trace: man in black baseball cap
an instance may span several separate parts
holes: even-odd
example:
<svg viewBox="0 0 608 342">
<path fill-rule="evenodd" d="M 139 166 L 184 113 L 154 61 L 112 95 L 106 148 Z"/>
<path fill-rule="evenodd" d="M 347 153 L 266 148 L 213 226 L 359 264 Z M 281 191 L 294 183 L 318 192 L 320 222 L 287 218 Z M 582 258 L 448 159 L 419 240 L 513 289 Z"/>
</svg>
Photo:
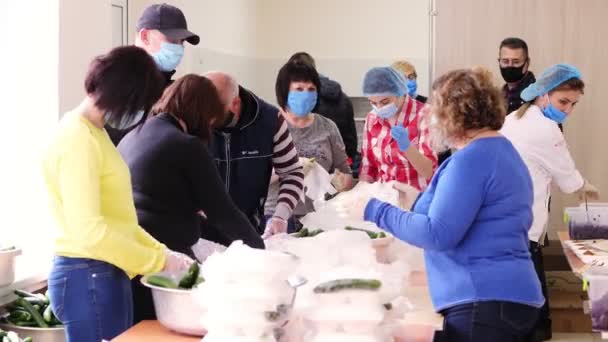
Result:
<svg viewBox="0 0 608 342">
<path fill-rule="evenodd" d="M 143 12 L 136 25 L 137 34 L 136 36 L 135 45 L 145 49 L 155 60 L 161 71 L 172 74 L 181 61 L 184 51 L 183 41 L 186 41 L 193 45 L 197 45 L 200 41 L 199 36 L 188 30 L 186 18 L 183 13 L 179 8 L 164 3 L 149 6 Z"/>
<path fill-rule="evenodd" d="M 136 25 L 136 30 L 135 45 L 147 51 L 154 59 L 158 67 L 165 75 L 167 87 L 172 82 L 171 78 L 182 59 L 184 52 L 183 42 L 186 41 L 193 45 L 197 45 L 200 41 L 199 36 L 188 30 L 186 19 L 183 13 L 179 8 L 164 3 L 149 6 L 143 12 Z M 120 141 L 135 125 L 134 123 L 140 122 L 145 113 L 141 112 L 132 122 L 125 123 L 122 127 L 112 127 L 106 124 L 106 129 L 115 145 L 118 145 Z"/>
</svg>

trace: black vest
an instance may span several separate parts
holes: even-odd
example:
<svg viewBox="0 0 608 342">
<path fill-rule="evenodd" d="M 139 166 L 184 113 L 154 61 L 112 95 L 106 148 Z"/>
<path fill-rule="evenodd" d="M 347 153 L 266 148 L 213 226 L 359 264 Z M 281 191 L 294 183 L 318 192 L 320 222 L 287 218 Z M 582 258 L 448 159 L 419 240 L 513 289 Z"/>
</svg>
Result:
<svg viewBox="0 0 608 342">
<path fill-rule="evenodd" d="M 273 139 L 278 127 L 278 109 L 262 100 L 249 91 L 241 87 L 240 94 L 243 107 L 239 121 L 235 127 L 215 131 L 210 142 L 210 149 L 215 159 L 220 174 L 230 195 L 237 206 L 260 232 L 264 231 L 261 225 L 272 169 Z"/>
</svg>

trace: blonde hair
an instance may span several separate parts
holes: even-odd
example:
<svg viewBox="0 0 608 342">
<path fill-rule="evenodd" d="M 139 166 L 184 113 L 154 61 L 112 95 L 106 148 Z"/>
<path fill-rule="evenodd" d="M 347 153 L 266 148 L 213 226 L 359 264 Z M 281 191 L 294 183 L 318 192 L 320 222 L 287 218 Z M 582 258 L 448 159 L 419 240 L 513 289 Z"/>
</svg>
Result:
<svg viewBox="0 0 608 342">
<path fill-rule="evenodd" d="M 414 66 L 414 65 L 404 60 L 399 60 L 394 62 L 391 66 L 393 68 L 397 70 L 402 73 L 405 77 L 406 79 L 410 75 L 417 72 Z"/>
<path fill-rule="evenodd" d="M 466 139 L 469 131 L 481 129 L 499 130 L 503 125 L 506 114 L 504 99 L 501 92 L 493 83 L 492 73 L 488 69 L 481 67 L 475 67 L 470 69 L 454 70 L 438 78 L 433 84 L 433 92 L 431 108 L 436 120 L 436 124 L 430 127 L 433 140 L 445 141 L 450 145 L 461 139 Z"/>
</svg>

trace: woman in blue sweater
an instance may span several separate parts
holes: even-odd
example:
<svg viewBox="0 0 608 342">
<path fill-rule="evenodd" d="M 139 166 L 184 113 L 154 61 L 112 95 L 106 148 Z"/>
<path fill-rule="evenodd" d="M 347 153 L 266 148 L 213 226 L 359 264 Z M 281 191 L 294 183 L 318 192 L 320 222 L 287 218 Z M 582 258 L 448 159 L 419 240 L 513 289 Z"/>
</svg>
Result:
<svg viewBox="0 0 608 342">
<path fill-rule="evenodd" d="M 367 204 L 364 214 L 366 220 L 371 221 L 406 242 L 424 249 L 431 295 L 435 309 L 445 316 L 444 334 L 448 341 L 523 341 L 532 329 L 544 300 L 528 249 L 528 233 L 532 220 L 533 189 L 530 176 L 526 166 L 510 142 L 498 133 L 505 119 L 505 111 L 501 93 L 492 83 L 491 73 L 478 69 L 453 71 L 439 78 L 433 85 L 431 129 L 436 140 L 458 151 L 440 166 L 426 191 L 419 196 L 410 212 L 373 199 Z"/>
</svg>

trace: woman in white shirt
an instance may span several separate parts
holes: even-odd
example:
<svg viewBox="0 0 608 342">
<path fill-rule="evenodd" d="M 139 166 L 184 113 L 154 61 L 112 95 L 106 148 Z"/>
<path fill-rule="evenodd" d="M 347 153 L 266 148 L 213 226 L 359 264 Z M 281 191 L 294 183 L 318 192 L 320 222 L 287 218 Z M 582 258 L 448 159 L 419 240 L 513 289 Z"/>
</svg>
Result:
<svg viewBox="0 0 608 342">
<path fill-rule="evenodd" d="M 543 295 L 547 298 L 546 286 L 541 247 L 547 231 L 548 211 L 551 184 L 555 183 L 564 193 L 578 193 L 580 198 L 598 199 L 598 190 L 583 178 L 577 169 L 570 153 L 563 135 L 558 126 L 570 116 L 584 91 L 584 83 L 581 78 L 581 74 L 576 67 L 566 64 L 557 64 L 549 68 L 532 84 L 522 92 L 521 97 L 526 103 L 515 112 L 507 117 L 501 133 L 510 140 L 525 161 L 531 175 L 534 189 L 533 220 L 529 233 L 530 249 L 543 290 Z M 537 326 L 537 330 L 550 332 L 551 322 L 549 318 L 549 309 L 547 300 Z"/>
</svg>

